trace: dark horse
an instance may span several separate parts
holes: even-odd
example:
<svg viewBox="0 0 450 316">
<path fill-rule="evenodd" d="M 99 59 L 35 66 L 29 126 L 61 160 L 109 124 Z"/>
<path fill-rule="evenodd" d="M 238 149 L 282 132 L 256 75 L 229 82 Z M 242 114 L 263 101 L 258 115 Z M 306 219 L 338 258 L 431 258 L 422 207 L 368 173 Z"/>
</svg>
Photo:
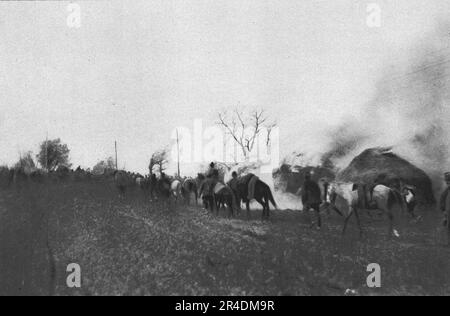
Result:
<svg viewBox="0 0 450 316">
<path fill-rule="evenodd" d="M 258 179 L 255 184 L 254 193 L 254 198 L 258 203 L 262 205 L 263 209 L 262 214 L 262 220 L 269 218 L 270 211 L 269 200 L 276 209 L 277 205 L 275 201 L 270 188 L 267 184 L 262 181 Z M 250 218 L 250 202 L 251 202 L 248 198 L 250 177 L 245 176 L 238 179 L 237 185 L 237 189 L 235 193 L 237 194 L 236 199 L 240 205 L 241 199 L 246 205 L 247 213 L 247 217 Z"/>
<path fill-rule="evenodd" d="M 171 180 L 164 175 L 163 175 L 157 180 L 156 181 L 156 187 L 158 195 L 164 199 L 168 199 L 170 198 L 171 190 L 170 192 L 171 186 Z"/>
<path fill-rule="evenodd" d="M 220 210 L 221 206 L 225 207 L 225 204 L 228 208 L 229 212 L 229 217 L 232 217 L 234 214 L 234 209 L 237 203 L 236 202 L 235 197 L 231 188 L 221 183 L 216 181 L 210 177 L 208 178 L 202 174 L 198 174 L 196 180 L 198 188 L 198 196 L 202 196 L 203 204 L 205 209 L 209 209 L 213 214 L 215 209 L 217 216 Z"/>
<path fill-rule="evenodd" d="M 195 180 L 191 178 L 186 178 L 182 183 L 181 192 L 187 204 L 189 205 L 191 200 L 191 195 L 194 194 L 195 198 L 195 204 L 199 203 L 198 202 L 198 191 L 197 184 Z"/>
<path fill-rule="evenodd" d="M 228 209 L 228 215 L 230 218 L 234 216 L 234 211 L 236 207 L 237 209 L 237 205 L 235 197 L 233 190 L 229 187 L 225 185 L 216 193 L 214 193 L 215 200 L 216 204 L 216 211 L 218 215 L 221 207 L 225 208 L 225 205 Z"/>
</svg>

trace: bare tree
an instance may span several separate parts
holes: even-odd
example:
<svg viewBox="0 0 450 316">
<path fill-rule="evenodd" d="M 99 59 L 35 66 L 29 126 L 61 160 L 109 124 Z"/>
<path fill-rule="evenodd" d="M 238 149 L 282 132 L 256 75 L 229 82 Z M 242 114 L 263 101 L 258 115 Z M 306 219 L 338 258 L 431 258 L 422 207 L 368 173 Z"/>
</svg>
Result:
<svg viewBox="0 0 450 316">
<path fill-rule="evenodd" d="M 225 110 L 218 113 L 218 120 L 217 124 L 223 127 L 226 131 L 234 140 L 239 147 L 245 159 L 249 158 L 250 153 L 252 152 L 259 136 L 263 129 L 267 129 L 266 142 L 267 148 L 269 148 L 271 141 L 271 134 L 276 124 L 275 122 L 270 122 L 268 117 L 266 115 L 264 110 L 254 110 L 247 113 L 236 108 L 232 111 Z"/>
<path fill-rule="evenodd" d="M 166 149 L 162 149 L 162 150 L 155 152 L 150 159 L 149 170 L 150 175 L 152 175 L 154 170 L 154 167 L 157 166 L 160 173 L 164 172 L 166 165 L 168 162 L 168 150 Z"/>
</svg>

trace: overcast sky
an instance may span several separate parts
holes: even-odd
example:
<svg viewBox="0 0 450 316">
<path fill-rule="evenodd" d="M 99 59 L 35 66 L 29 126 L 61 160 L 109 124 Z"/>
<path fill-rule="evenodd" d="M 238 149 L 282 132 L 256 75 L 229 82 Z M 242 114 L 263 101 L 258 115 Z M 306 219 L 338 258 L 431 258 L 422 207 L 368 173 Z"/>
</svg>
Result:
<svg viewBox="0 0 450 316">
<path fill-rule="evenodd" d="M 146 171 L 151 152 L 169 144 L 172 131 L 178 126 L 192 128 L 194 119 L 203 119 L 205 125 L 213 124 L 218 109 L 240 106 L 265 108 L 279 123 L 281 155 L 297 150 L 348 115 L 358 116 L 362 105 L 368 102 L 374 93 L 375 83 L 383 69 L 407 57 L 412 43 L 432 32 L 438 22 L 450 14 L 450 1 L 397 0 L 393 1 L 278 0 L 150 1 L 80 1 L 82 27 L 70 28 L 67 24 L 69 2 L 0 2 L 0 164 L 10 164 L 17 160 L 20 151 L 37 150 L 38 143 L 44 140 L 48 131 L 49 138 L 60 138 L 70 146 L 73 166 L 91 167 L 99 160 L 114 155 L 114 139 L 119 143 L 119 165 L 131 170 Z M 367 3 L 379 3 L 382 20 L 380 29 L 367 26 Z"/>
</svg>

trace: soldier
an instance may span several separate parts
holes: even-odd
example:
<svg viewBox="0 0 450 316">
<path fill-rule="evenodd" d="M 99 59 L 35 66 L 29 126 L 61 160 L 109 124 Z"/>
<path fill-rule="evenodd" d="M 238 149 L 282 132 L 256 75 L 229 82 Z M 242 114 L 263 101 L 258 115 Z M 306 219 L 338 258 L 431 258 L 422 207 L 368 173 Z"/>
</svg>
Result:
<svg viewBox="0 0 450 316">
<path fill-rule="evenodd" d="M 230 187 L 233 193 L 236 204 L 235 206 L 238 212 L 241 210 L 241 200 L 239 196 L 238 187 L 238 175 L 236 171 L 233 171 L 232 174 L 232 179 L 227 182 L 228 187 Z"/>
<path fill-rule="evenodd" d="M 150 198 L 153 199 L 157 196 L 155 194 L 156 192 L 157 184 L 158 180 L 157 179 L 156 174 L 152 173 L 150 177 Z"/>
<path fill-rule="evenodd" d="M 304 211 L 309 212 L 311 208 L 316 212 L 317 220 L 317 228 L 320 229 L 321 227 L 320 204 L 321 206 L 321 191 L 319 185 L 313 180 L 310 172 L 305 173 L 305 180 L 303 185 L 300 191 L 301 193 L 302 203 L 304 207 Z"/>
<path fill-rule="evenodd" d="M 206 176 L 207 178 L 211 178 L 217 181 L 219 180 L 219 171 L 216 167 L 214 162 L 211 162 L 209 166 L 208 172 L 207 172 Z"/>
<path fill-rule="evenodd" d="M 442 193 L 440 201 L 440 208 L 441 210 L 444 214 L 444 226 L 446 227 L 448 236 L 448 244 L 450 247 L 450 172 L 446 172 L 444 178 L 447 186 L 444 192 Z"/>
<path fill-rule="evenodd" d="M 417 205 L 417 200 L 415 191 L 415 187 L 409 185 L 405 185 L 402 190 L 402 194 L 403 200 L 406 205 L 407 210 L 413 219 L 417 219 L 417 217 L 415 213 L 415 209 Z"/>
<path fill-rule="evenodd" d="M 216 167 L 215 163 L 211 161 L 208 171 L 207 170 L 205 185 L 203 191 L 203 195 L 206 199 L 206 201 L 210 201 L 204 204 L 210 204 L 211 211 L 214 212 L 215 208 L 216 208 L 215 193 L 216 186 L 219 182 L 219 171 Z"/>
</svg>

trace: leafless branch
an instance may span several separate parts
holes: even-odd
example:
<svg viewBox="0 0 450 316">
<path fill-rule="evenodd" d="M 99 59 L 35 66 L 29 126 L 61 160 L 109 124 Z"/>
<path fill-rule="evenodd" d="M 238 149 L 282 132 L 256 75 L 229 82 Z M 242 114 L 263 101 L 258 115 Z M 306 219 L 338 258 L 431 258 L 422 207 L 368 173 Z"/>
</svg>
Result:
<svg viewBox="0 0 450 316">
<path fill-rule="evenodd" d="M 236 108 L 232 112 L 229 116 L 226 110 L 218 114 L 219 120 L 216 124 L 221 125 L 240 147 L 245 157 L 247 157 L 253 150 L 259 135 L 263 128 L 267 128 L 268 132 L 266 143 L 268 146 L 270 143 L 270 137 L 272 130 L 276 125 L 277 123 L 267 124 L 268 120 L 264 110 L 255 110 L 247 115 L 242 111 Z M 247 131 L 251 128 L 251 132 Z"/>
</svg>

